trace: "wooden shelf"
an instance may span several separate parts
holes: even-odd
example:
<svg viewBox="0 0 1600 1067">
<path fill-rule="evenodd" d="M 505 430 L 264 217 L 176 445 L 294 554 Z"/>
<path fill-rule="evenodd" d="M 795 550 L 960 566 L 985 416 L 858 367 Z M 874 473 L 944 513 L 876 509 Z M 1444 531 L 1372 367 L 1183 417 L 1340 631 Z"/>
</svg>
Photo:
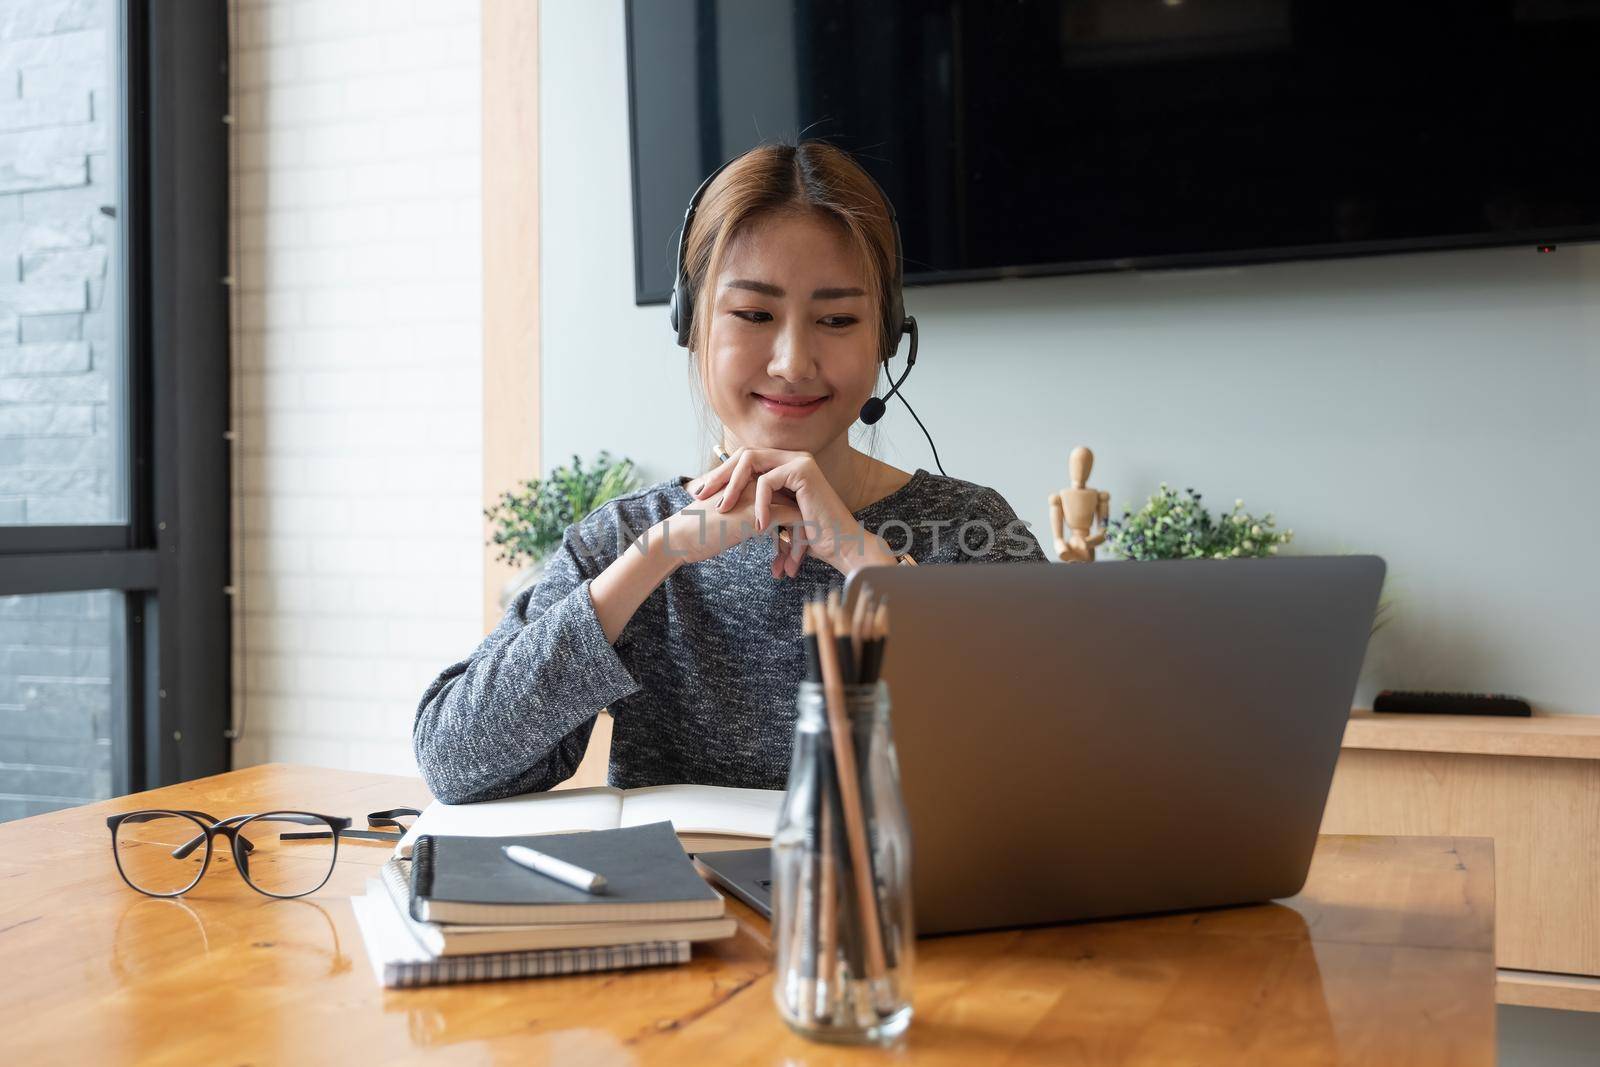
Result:
<svg viewBox="0 0 1600 1067">
<path fill-rule="evenodd" d="M 1575 1011 L 1600 1012 L 1600 978 L 1515 970 L 1502 968 L 1498 972 L 1496 999 L 1499 1004 Z"/>
<path fill-rule="evenodd" d="M 1357 749 L 1600 760 L 1600 716 L 1558 715 L 1536 715 L 1530 718 L 1375 713 L 1364 709 L 1353 710 L 1343 740 L 1343 749 Z"/>
</svg>

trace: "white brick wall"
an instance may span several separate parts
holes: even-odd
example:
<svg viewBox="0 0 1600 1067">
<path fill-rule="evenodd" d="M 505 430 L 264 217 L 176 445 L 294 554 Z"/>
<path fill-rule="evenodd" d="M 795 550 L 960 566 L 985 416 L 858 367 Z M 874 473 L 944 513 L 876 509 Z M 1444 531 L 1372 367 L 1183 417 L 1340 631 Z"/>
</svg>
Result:
<svg viewBox="0 0 1600 1067">
<path fill-rule="evenodd" d="M 235 205 L 240 276 L 236 313 L 240 372 L 235 394 L 242 458 L 236 473 L 236 577 L 241 593 L 235 633 L 235 703 L 248 713 L 244 737 L 235 747 L 236 767 L 273 760 L 414 774 L 408 734 L 418 697 L 438 670 L 469 652 L 481 637 L 481 510 L 480 24 L 478 0 L 244 0 L 234 29 Z"/>
</svg>

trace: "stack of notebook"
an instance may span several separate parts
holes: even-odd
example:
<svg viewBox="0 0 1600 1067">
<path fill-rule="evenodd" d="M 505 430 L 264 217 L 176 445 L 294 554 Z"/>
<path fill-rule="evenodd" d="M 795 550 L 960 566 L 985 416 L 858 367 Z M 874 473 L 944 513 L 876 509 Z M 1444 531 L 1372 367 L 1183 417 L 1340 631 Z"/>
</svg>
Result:
<svg viewBox="0 0 1600 1067">
<path fill-rule="evenodd" d="M 379 981 L 383 986 L 414 986 L 460 981 L 552 975 L 685 962 L 692 942 L 731 937 L 736 923 L 724 915 L 724 899 L 698 875 L 668 820 L 648 824 L 575 833 L 493 837 L 420 834 L 407 843 L 410 858 L 392 857 L 352 904 Z M 594 895 L 509 861 L 501 848 L 518 843 L 605 876 L 605 890 Z"/>
</svg>

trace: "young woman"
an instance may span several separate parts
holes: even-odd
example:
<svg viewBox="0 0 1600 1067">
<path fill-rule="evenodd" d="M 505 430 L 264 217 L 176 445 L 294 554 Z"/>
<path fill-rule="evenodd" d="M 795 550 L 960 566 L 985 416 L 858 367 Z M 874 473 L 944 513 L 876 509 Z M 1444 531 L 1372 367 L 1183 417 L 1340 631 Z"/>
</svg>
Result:
<svg viewBox="0 0 1600 1067">
<path fill-rule="evenodd" d="M 431 792 L 446 803 L 476 801 L 549 788 L 571 776 L 583 755 L 597 714 L 608 707 L 614 720 L 608 781 L 619 788 L 679 782 L 783 789 L 803 663 L 800 602 L 863 566 L 1045 559 L 1039 543 L 997 491 L 960 479 L 897 469 L 852 447 L 848 434 L 898 343 L 899 324 L 889 322 L 898 270 L 894 224 L 877 186 L 843 151 L 824 142 L 761 145 L 728 165 L 705 190 L 683 240 L 683 282 L 693 299 L 685 333 L 695 374 L 720 425 L 723 460 L 698 477 L 667 480 L 610 501 L 567 529 L 537 585 L 515 597 L 500 623 L 468 658 L 445 669 L 424 692 L 414 725 L 414 751 Z"/>
</svg>

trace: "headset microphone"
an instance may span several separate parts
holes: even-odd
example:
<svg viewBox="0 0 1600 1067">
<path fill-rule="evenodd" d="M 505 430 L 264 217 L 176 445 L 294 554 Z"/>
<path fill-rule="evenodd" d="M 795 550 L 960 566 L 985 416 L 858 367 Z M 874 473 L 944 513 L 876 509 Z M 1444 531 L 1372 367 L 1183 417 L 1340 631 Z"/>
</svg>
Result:
<svg viewBox="0 0 1600 1067">
<path fill-rule="evenodd" d="M 896 394 L 910 373 L 916 361 L 918 334 L 916 320 L 908 315 L 903 321 L 900 332 L 910 334 L 910 346 L 905 369 L 889 390 L 882 398 L 875 396 L 868 399 L 862 406 L 859 417 L 861 422 L 867 425 L 873 425 L 883 417 L 887 409 L 887 400 Z"/>
<path fill-rule="evenodd" d="M 946 475 L 931 436 L 903 394 L 899 390 L 909 375 L 916 361 L 918 334 L 917 324 L 913 316 L 904 316 L 899 334 L 910 334 L 910 343 L 906 367 L 883 398 L 873 396 L 864 403 L 859 414 L 860 422 L 870 426 L 880 420 L 886 412 L 886 401 L 890 397 L 898 394 L 903 404 L 927 439 L 936 465 L 942 475 Z"/>
</svg>

